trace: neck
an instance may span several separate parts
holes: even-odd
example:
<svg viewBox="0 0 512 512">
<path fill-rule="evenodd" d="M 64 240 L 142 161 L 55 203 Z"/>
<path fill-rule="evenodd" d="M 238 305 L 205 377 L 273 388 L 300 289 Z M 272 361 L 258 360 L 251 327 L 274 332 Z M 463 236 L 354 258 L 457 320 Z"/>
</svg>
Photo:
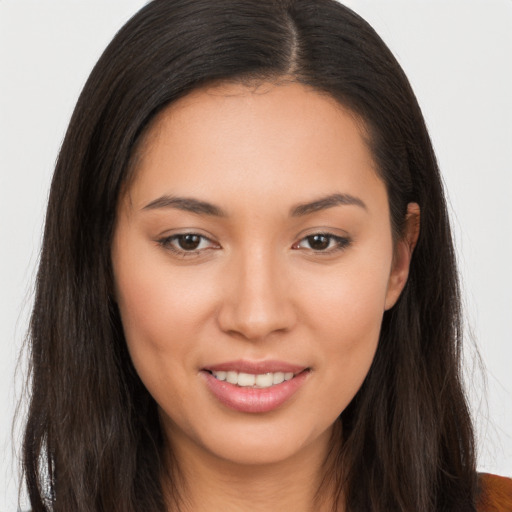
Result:
<svg viewBox="0 0 512 512">
<path fill-rule="evenodd" d="M 176 468 L 172 473 L 181 501 L 178 512 L 210 512 L 215 509 L 230 512 L 245 510 L 260 512 L 271 510 L 287 510 L 295 512 L 333 512 L 333 488 L 323 489 L 319 494 L 330 445 L 330 432 L 327 432 L 313 444 L 303 448 L 300 452 L 285 460 L 267 464 L 239 464 L 219 458 L 182 439 L 174 444 L 173 455 L 168 457 L 169 463 Z M 168 512 L 177 512 L 177 507 L 172 505 L 173 501 L 169 500 Z"/>
</svg>

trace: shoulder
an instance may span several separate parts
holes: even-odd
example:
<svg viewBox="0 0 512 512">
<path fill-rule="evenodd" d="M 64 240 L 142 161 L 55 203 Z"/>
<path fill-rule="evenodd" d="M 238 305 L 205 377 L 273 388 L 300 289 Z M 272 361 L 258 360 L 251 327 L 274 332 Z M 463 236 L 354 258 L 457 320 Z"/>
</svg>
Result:
<svg viewBox="0 0 512 512">
<path fill-rule="evenodd" d="M 500 476 L 484 473 L 480 473 L 478 479 L 478 489 L 477 512 L 512 512 L 512 479 Z"/>
</svg>

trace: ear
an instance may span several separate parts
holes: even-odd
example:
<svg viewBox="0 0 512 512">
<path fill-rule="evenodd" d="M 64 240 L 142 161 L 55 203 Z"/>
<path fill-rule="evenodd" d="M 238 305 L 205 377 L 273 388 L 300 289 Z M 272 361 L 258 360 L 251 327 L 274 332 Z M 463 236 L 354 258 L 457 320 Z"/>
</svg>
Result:
<svg viewBox="0 0 512 512">
<path fill-rule="evenodd" d="M 385 307 L 385 311 L 394 306 L 407 282 L 412 255 L 418 239 L 420 230 L 420 206 L 416 203 L 409 203 L 405 221 L 405 228 L 401 237 L 396 243 L 394 252 L 393 261 L 386 294 Z"/>
</svg>

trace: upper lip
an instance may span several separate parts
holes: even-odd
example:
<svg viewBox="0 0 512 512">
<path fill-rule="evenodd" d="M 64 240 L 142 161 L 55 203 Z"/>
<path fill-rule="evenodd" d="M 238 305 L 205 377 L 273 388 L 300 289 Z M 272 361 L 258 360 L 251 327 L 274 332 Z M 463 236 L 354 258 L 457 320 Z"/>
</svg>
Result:
<svg viewBox="0 0 512 512">
<path fill-rule="evenodd" d="M 202 369 L 210 372 L 217 371 L 233 371 L 254 374 L 260 374 L 281 372 L 285 373 L 290 372 L 297 374 L 308 368 L 306 366 L 294 364 L 277 360 L 254 361 L 246 360 L 238 360 L 236 361 L 230 361 L 206 366 Z"/>
</svg>

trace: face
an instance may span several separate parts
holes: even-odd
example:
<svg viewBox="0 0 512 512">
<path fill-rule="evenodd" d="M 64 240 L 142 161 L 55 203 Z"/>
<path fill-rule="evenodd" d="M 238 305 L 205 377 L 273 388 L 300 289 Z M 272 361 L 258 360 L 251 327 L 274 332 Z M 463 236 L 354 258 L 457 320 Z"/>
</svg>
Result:
<svg viewBox="0 0 512 512">
<path fill-rule="evenodd" d="M 333 423 L 359 390 L 376 351 L 383 312 L 394 304 L 407 278 L 411 245 L 401 241 L 393 245 L 386 191 L 364 140 L 361 123 L 329 97 L 297 84 L 248 86 L 227 84 L 191 93 L 168 108 L 156 120 L 144 142 L 134 180 L 120 199 L 112 255 L 117 299 L 129 351 L 138 374 L 158 405 L 168 441 L 184 451 L 235 463 L 260 464 L 289 460 L 311 450 L 325 450 Z"/>
</svg>

